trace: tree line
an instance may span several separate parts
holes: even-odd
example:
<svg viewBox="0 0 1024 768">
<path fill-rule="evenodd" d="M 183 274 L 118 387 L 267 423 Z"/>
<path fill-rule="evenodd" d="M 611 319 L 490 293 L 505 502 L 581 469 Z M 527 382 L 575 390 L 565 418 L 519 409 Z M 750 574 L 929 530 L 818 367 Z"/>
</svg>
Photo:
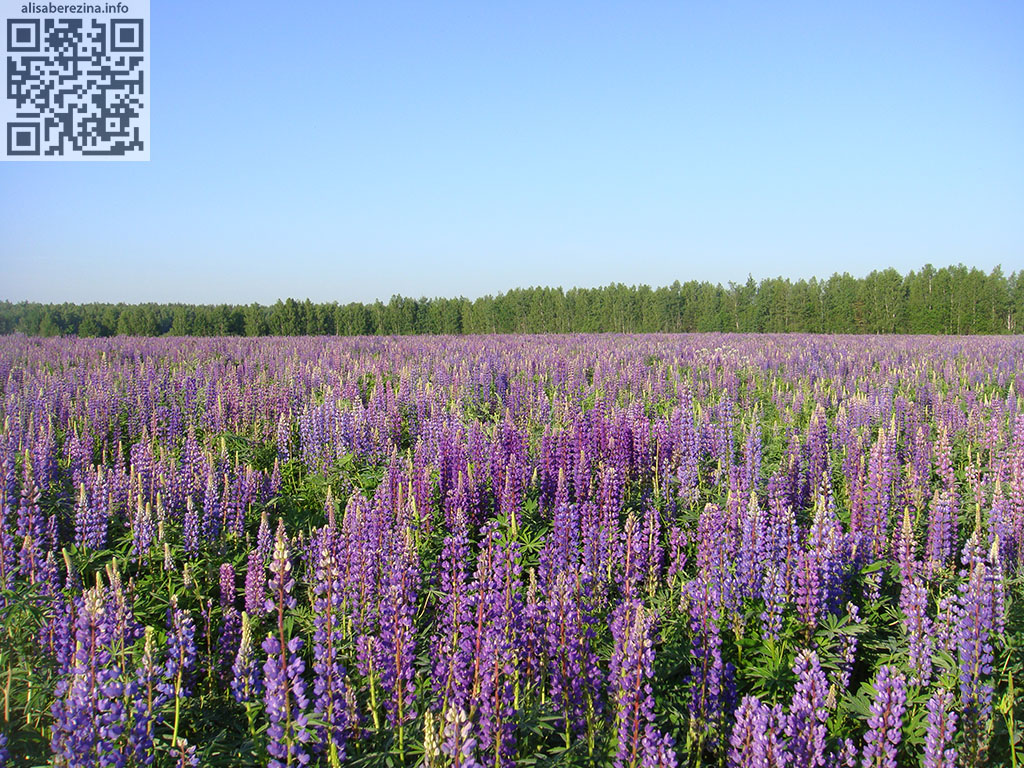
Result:
<svg viewBox="0 0 1024 768">
<path fill-rule="evenodd" d="M 656 288 L 615 284 L 597 288 L 522 288 L 474 299 L 393 297 L 386 303 L 320 303 L 279 299 L 274 305 L 106 304 L 55 304 L 0 302 L 0 334 L 19 333 L 36 336 L 75 335 L 79 336 L 342 335 L 614 332 L 760 332 L 1010 334 L 1024 330 L 1024 270 L 1005 275 L 998 266 L 990 273 L 961 265 L 937 268 L 930 265 L 904 275 L 891 268 L 857 278 L 843 272 L 825 279 L 795 280 L 780 277 L 725 285 L 693 281 Z"/>
</svg>

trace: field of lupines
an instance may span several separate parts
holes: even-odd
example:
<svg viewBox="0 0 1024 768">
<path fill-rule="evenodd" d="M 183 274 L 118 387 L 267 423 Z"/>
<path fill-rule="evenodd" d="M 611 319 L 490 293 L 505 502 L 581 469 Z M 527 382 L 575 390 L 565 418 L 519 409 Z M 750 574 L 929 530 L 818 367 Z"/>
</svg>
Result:
<svg viewBox="0 0 1024 768">
<path fill-rule="evenodd" d="M 1022 754 L 1017 689 L 1024 674 L 1020 573 L 1024 547 L 1024 338 L 701 336 L 46 340 L 0 337 L 0 690 L 0 762 L 10 766 L 529 766 L 1017 766 Z"/>
</svg>

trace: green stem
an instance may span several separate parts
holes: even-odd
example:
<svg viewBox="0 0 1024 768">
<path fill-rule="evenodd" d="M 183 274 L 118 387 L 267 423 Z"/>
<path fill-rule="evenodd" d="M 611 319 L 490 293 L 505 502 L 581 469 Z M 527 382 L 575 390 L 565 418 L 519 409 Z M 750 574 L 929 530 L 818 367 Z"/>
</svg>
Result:
<svg viewBox="0 0 1024 768">
<path fill-rule="evenodd" d="M 176 677 L 175 690 L 175 710 L 172 739 L 172 744 L 177 746 L 178 742 L 178 735 L 180 719 L 181 688 L 182 678 L 182 672 L 180 667 Z"/>
<path fill-rule="evenodd" d="M 375 676 L 371 666 L 369 678 L 370 686 L 370 702 L 375 731 L 379 732 L 380 728 L 379 714 L 377 710 L 376 695 L 376 687 Z"/>
</svg>

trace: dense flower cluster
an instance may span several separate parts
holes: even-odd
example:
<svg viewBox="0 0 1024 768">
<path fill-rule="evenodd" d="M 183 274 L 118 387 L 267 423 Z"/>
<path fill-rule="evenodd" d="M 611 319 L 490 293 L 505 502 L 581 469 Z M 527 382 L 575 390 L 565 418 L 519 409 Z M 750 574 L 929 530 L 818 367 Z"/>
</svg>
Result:
<svg viewBox="0 0 1024 768">
<path fill-rule="evenodd" d="M 957 715 L 952 709 L 954 701 L 952 693 L 939 689 L 927 702 L 927 730 L 924 762 L 925 768 L 955 768 L 957 761 L 956 751 L 951 744 L 956 731 Z"/>
<path fill-rule="evenodd" d="M 655 729 L 654 704 L 652 686 L 654 653 L 653 646 L 654 617 L 638 601 L 628 601 L 620 605 L 613 618 L 612 630 L 615 646 L 610 662 L 610 676 L 615 707 L 617 736 L 616 768 L 635 768 L 640 765 L 676 765 L 672 739 L 662 735 Z"/>
<path fill-rule="evenodd" d="M 887 666 L 881 666 L 874 684 L 875 696 L 870 708 L 871 716 L 868 721 L 868 731 L 865 737 L 865 745 L 863 753 L 863 764 L 865 768 L 896 768 L 898 751 L 902 736 L 902 720 L 906 707 L 906 689 L 904 676 Z"/>
<path fill-rule="evenodd" d="M 1018 599 L 1024 548 L 1024 343 L 1019 338 L 958 340 L 710 336 L 518 337 L 482 339 L 0 340 L 0 624 L 4 629 L 0 756 L 59 766 L 227 765 L 230 759 L 275 766 L 410 765 L 504 768 L 542 764 L 672 768 L 693 765 L 887 768 L 922 761 L 926 768 L 996 764 L 1011 760 L 1009 670 L 1022 677 L 1005 638 L 1022 630 L 1006 607 Z"/>
</svg>

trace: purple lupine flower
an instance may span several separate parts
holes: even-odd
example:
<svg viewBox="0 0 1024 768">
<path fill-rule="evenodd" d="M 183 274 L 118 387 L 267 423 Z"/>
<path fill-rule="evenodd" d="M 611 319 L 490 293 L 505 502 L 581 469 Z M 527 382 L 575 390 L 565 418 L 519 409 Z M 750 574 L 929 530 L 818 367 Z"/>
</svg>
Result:
<svg viewBox="0 0 1024 768">
<path fill-rule="evenodd" d="M 850 684 L 858 646 L 858 638 L 856 633 L 852 631 L 843 634 L 841 640 L 841 658 L 836 670 L 833 672 L 832 679 L 842 691 L 847 689 Z M 857 625 L 861 623 L 858 606 L 849 601 L 846 607 L 847 614 L 846 619 L 846 625 Z"/>
<path fill-rule="evenodd" d="M 823 404 L 817 403 L 808 425 L 807 434 L 808 468 L 808 475 L 816 484 L 823 475 L 829 474 L 829 443 L 827 418 Z"/>
<path fill-rule="evenodd" d="M 660 731 L 652 725 L 647 725 L 643 743 L 643 751 L 641 764 L 642 768 L 677 768 L 678 761 L 675 749 L 675 741 L 671 736 Z"/>
<path fill-rule="evenodd" d="M 125 725 L 124 686 L 120 679 L 121 671 L 111 651 L 114 629 L 101 587 L 97 586 L 82 595 L 75 631 L 76 648 L 69 678 L 59 683 L 51 710 L 53 717 L 51 748 L 55 755 L 72 765 L 115 763 L 122 760 L 125 747 L 121 738 Z"/>
<path fill-rule="evenodd" d="M 1013 562 L 1016 558 L 1016 554 L 1018 547 L 1018 532 L 1013 522 L 1012 499 L 1005 498 L 1003 490 L 1003 483 L 996 479 L 987 521 L 989 545 L 997 548 L 1000 562 Z"/>
<path fill-rule="evenodd" d="M 163 670 L 156 660 L 155 645 L 152 627 L 146 629 L 143 655 L 137 669 L 131 697 L 131 726 L 128 736 L 129 748 L 134 761 L 140 765 L 149 765 L 154 761 L 153 749 L 155 729 L 163 720 L 161 709 L 168 698 L 158 689 Z"/>
<path fill-rule="evenodd" d="M 733 557 L 734 538 L 728 530 L 729 523 L 721 508 L 709 503 L 701 513 L 698 522 L 696 541 L 697 545 L 696 558 L 697 572 L 710 579 L 716 577 L 724 581 Z"/>
<path fill-rule="evenodd" d="M 201 525 L 202 537 L 207 541 L 215 541 L 220 534 L 222 526 L 221 500 L 216 481 L 213 466 L 211 465 L 207 477 L 203 500 L 203 507 Z"/>
<path fill-rule="evenodd" d="M 292 427 L 285 413 L 281 413 L 278 420 L 275 438 L 278 459 L 281 461 L 286 461 L 291 457 L 292 439 Z"/>
<path fill-rule="evenodd" d="M 756 697 L 746 696 L 735 712 L 735 721 L 729 741 L 731 747 L 728 754 L 729 764 L 732 768 L 783 768 L 794 764 L 791 756 L 782 737 L 786 718 L 780 707 L 773 709 L 762 703 Z"/>
<path fill-rule="evenodd" d="M 586 604 L 577 590 L 578 581 L 566 570 L 557 574 L 548 588 L 544 606 L 546 617 L 544 625 L 544 637 L 552 699 L 556 701 L 560 712 L 564 713 L 566 720 L 558 727 L 580 734 L 585 730 L 587 713 L 601 707 L 597 699 L 600 683 L 598 658 L 592 647 L 594 632 L 585 616 Z"/>
<path fill-rule="evenodd" d="M 431 641 L 434 664 L 434 691 L 439 707 L 444 711 L 459 711 L 464 709 L 472 682 L 472 651 L 465 642 L 472 630 L 468 591 L 469 544 L 464 531 L 459 529 L 445 538 L 437 566 L 438 570 L 437 585 L 440 595 L 437 631 Z"/>
<path fill-rule="evenodd" d="M 642 735 L 654 716 L 654 704 L 648 679 L 653 675 L 653 646 L 651 636 L 654 620 L 639 601 L 626 601 L 619 605 L 612 618 L 612 633 L 615 643 L 610 663 L 610 683 L 614 703 L 617 734 L 616 767 L 621 768 L 625 765 L 636 766 L 640 760 Z"/>
<path fill-rule="evenodd" d="M 442 753 L 450 757 L 452 768 L 483 768 L 483 764 L 476 759 L 477 741 L 474 735 L 473 723 L 465 711 L 452 707 L 445 711 L 445 724 L 442 731 L 443 740 L 440 747 Z"/>
<path fill-rule="evenodd" d="M 355 494 L 350 498 L 339 536 L 339 548 L 340 566 L 342 570 L 346 600 L 354 634 L 363 634 L 376 630 L 375 620 L 379 607 L 379 575 L 382 565 L 380 556 L 385 525 L 379 510 L 366 509 L 360 494 Z"/>
<path fill-rule="evenodd" d="M 240 703 L 252 701 L 262 692 L 262 679 L 258 673 L 258 662 L 253 643 L 250 616 L 244 611 L 241 615 L 241 630 L 237 653 L 232 666 L 232 679 L 230 685 L 233 698 Z"/>
<path fill-rule="evenodd" d="M 143 502 L 140 496 L 131 516 L 132 544 L 132 551 L 138 563 L 145 563 L 148 559 L 148 555 L 154 541 L 156 530 L 156 525 L 153 518 L 151 503 L 147 501 Z"/>
<path fill-rule="evenodd" d="M 223 609 L 235 606 L 236 594 L 235 572 L 233 566 L 226 562 L 221 564 L 219 571 L 219 605 Z"/>
<path fill-rule="evenodd" d="M 241 629 L 241 616 L 235 605 L 236 596 L 235 591 L 235 572 L 230 563 L 223 563 L 220 567 L 220 606 L 222 610 L 222 619 L 220 633 L 218 640 L 218 651 L 220 672 L 223 678 L 229 672 L 237 651 Z"/>
<path fill-rule="evenodd" d="M 264 605 L 264 610 L 269 613 L 277 612 L 278 626 L 279 632 L 283 635 L 284 630 L 283 625 L 285 612 L 294 609 L 297 605 L 297 600 L 292 594 L 295 583 L 292 573 L 292 565 L 290 557 L 288 538 L 285 529 L 283 519 L 279 519 L 270 566 L 271 577 L 268 582 L 269 594 Z"/>
<path fill-rule="evenodd" d="M 186 500 L 186 508 L 183 519 L 182 536 L 183 534 L 183 548 L 186 554 L 193 557 L 198 556 L 200 549 L 200 518 L 190 495 Z"/>
<path fill-rule="evenodd" d="M 324 724 L 317 727 L 319 746 L 331 753 L 331 761 L 342 761 L 345 756 L 345 733 L 348 726 L 348 714 L 345 702 L 345 670 L 338 660 L 343 641 L 341 628 L 342 606 L 341 577 L 335 551 L 335 528 L 325 527 L 319 538 L 313 588 L 314 630 L 313 640 L 314 658 L 314 716 Z"/>
<path fill-rule="evenodd" d="M 836 757 L 836 765 L 845 768 L 857 768 L 859 761 L 859 751 L 854 740 L 847 738 L 842 741 L 840 750 Z"/>
<path fill-rule="evenodd" d="M 220 504 L 222 522 L 225 532 L 239 538 L 244 538 L 245 513 L 248 505 L 249 486 L 252 468 L 246 467 L 244 472 L 236 467 L 233 478 L 229 478 L 228 472 L 224 474 Z"/>
<path fill-rule="evenodd" d="M 784 496 L 784 481 L 777 473 L 769 483 L 769 510 L 766 516 L 768 549 L 771 554 L 769 560 L 779 572 L 786 589 L 787 597 L 791 597 L 795 593 L 801 534 L 792 506 Z"/>
<path fill-rule="evenodd" d="M 931 472 L 932 451 L 926 426 L 922 424 L 912 431 L 909 449 L 910 455 L 907 465 L 907 477 L 910 488 L 910 501 L 916 514 L 923 512 L 927 501 L 927 492 L 930 486 Z"/>
<path fill-rule="evenodd" d="M 950 592 L 941 596 L 938 601 L 935 620 L 933 626 L 935 633 L 936 647 L 940 650 L 955 656 L 957 652 L 957 629 L 959 625 L 959 593 Z"/>
<path fill-rule="evenodd" d="M 851 531 L 861 538 L 871 559 L 876 559 L 884 555 L 888 544 L 889 520 L 893 503 L 892 485 L 895 473 L 894 438 L 886 427 L 879 427 L 877 437 L 870 451 L 862 506 L 859 504 L 857 514 L 851 514 Z"/>
<path fill-rule="evenodd" d="M 197 649 L 195 641 L 195 624 L 190 614 L 186 611 L 178 608 L 176 600 L 172 595 L 170 609 L 170 627 L 168 635 L 168 647 L 167 660 L 164 667 L 164 681 L 161 685 L 162 692 L 170 698 L 176 697 L 185 698 L 191 695 L 190 673 L 196 662 L 197 656 Z"/>
<path fill-rule="evenodd" d="M 899 566 L 901 582 L 907 582 L 921 569 L 916 557 L 916 543 L 910 506 L 904 507 L 901 527 L 893 534 L 892 550 Z"/>
<path fill-rule="evenodd" d="M 17 536 L 22 537 L 31 537 L 37 540 L 42 540 L 46 534 L 46 520 L 40 506 L 41 493 L 34 476 L 31 458 L 27 449 L 25 455 L 22 487 L 20 495 L 17 519 Z"/>
<path fill-rule="evenodd" d="M 736 568 L 738 578 L 746 596 L 756 596 L 760 590 L 766 563 L 769 559 L 767 535 L 767 516 L 761 508 L 755 492 L 750 490 L 749 502 L 739 510 L 740 544 Z"/>
<path fill-rule="evenodd" d="M 953 500 L 950 492 L 936 490 L 932 498 L 928 518 L 928 529 L 926 547 L 926 560 L 930 569 L 941 568 L 949 564 L 953 557 L 955 551 L 957 531 Z"/>
<path fill-rule="evenodd" d="M 103 550 L 106 541 L 108 522 L 108 515 L 99 502 L 104 499 L 90 498 L 84 482 L 79 485 L 78 500 L 74 508 L 74 520 L 75 532 L 74 541 L 77 546 L 97 550 Z"/>
<path fill-rule="evenodd" d="M 305 710 L 308 705 L 302 676 L 304 665 L 298 653 L 302 646 L 302 639 L 292 638 L 284 646 L 279 638 L 270 633 L 262 645 L 263 649 L 268 655 L 263 669 L 266 707 L 268 722 L 267 736 L 268 740 L 267 748 L 270 758 L 268 765 L 272 768 L 287 768 L 293 765 L 305 765 L 309 759 L 305 746 L 310 737 Z"/>
<path fill-rule="evenodd" d="M 672 526 L 669 531 L 669 564 L 667 576 L 670 581 L 678 576 L 682 576 L 687 565 L 687 554 L 686 549 L 688 542 L 688 538 L 686 532 L 681 528 L 677 526 Z"/>
<path fill-rule="evenodd" d="M 56 662 L 58 671 L 62 674 L 68 673 L 71 667 L 75 646 L 76 600 L 67 595 L 58 593 L 51 604 L 47 624 L 42 631 L 46 633 L 41 642 L 50 652 Z"/>
<path fill-rule="evenodd" d="M 413 621 L 415 612 L 418 574 L 413 554 L 399 535 L 385 558 L 387 568 L 380 609 L 380 681 L 385 694 L 384 704 L 389 726 L 398 729 L 401 750 L 403 734 L 402 726 L 414 716 L 413 703 L 415 698 L 414 665 L 416 646 Z"/>
<path fill-rule="evenodd" d="M 481 532 L 482 538 L 475 577 L 471 587 L 471 609 L 473 613 L 473 637 L 466 639 L 473 649 L 473 683 L 471 691 L 471 703 L 478 711 L 480 750 L 492 753 L 494 764 L 510 765 L 515 751 L 516 712 L 514 705 L 514 693 L 516 681 L 515 649 L 522 630 L 523 604 L 520 588 L 521 569 L 518 563 L 517 547 L 514 542 L 502 542 L 497 523 L 491 522 Z"/>
<path fill-rule="evenodd" d="M 280 466 L 281 462 L 280 458 L 276 459 L 270 475 L 266 480 L 265 484 L 262 490 L 262 499 L 265 503 L 277 496 L 280 490 L 282 480 Z"/>
<path fill-rule="evenodd" d="M 884 665 L 880 667 L 874 683 L 875 697 L 870 707 L 871 715 L 868 721 L 868 731 L 866 735 L 862 763 L 865 768 L 897 768 L 897 751 L 902 738 L 902 718 L 906 708 L 905 678 L 893 668 Z"/>
<path fill-rule="evenodd" d="M 176 598 L 172 595 L 169 610 L 168 652 L 163 678 L 157 685 L 157 690 L 175 703 L 175 711 L 172 738 L 172 743 L 176 742 L 179 732 L 181 701 L 191 695 L 191 670 L 195 665 L 197 657 L 197 650 L 195 642 L 195 625 L 189 613 L 178 608 Z"/>
<path fill-rule="evenodd" d="M 918 576 L 910 576 L 903 584 L 901 592 L 901 608 L 906 620 L 905 626 L 911 673 L 910 683 L 915 685 L 926 686 L 931 676 L 933 647 L 934 643 L 932 622 L 928 615 L 928 597 L 926 588 Z"/>
<path fill-rule="evenodd" d="M 993 635 L 1001 630 L 1003 619 L 1002 573 L 999 565 L 997 548 L 993 547 L 987 559 L 975 533 L 964 549 L 963 562 L 967 570 L 965 583 L 961 584 L 956 637 L 960 674 L 960 699 L 963 710 L 961 719 L 967 747 L 966 760 L 967 765 L 977 765 L 983 762 L 988 740 L 986 722 L 991 715 L 994 687 L 990 679 L 994 657 Z"/>
<path fill-rule="evenodd" d="M 520 678 L 527 680 L 535 679 L 541 676 L 545 665 L 544 648 L 546 640 L 545 633 L 545 618 L 542 606 L 543 601 L 539 586 L 536 569 L 531 567 L 528 572 L 525 602 L 523 610 L 522 623 L 517 651 Z M 593 679 L 600 679 L 600 669 L 591 669 L 589 677 Z M 595 704 L 600 709 L 599 701 Z"/>
<path fill-rule="evenodd" d="M 187 740 L 183 737 L 179 737 L 174 746 L 170 747 L 169 754 L 174 760 L 174 766 L 177 768 L 199 768 L 200 763 L 196 745 L 189 745 Z"/>
<path fill-rule="evenodd" d="M 665 750 L 665 745 L 653 727 L 654 715 L 654 702 L 651 685 L 654 657 L 653 643 L 654 617 L 639 601 L 625 601 L 615 610 L 612 621 L 612 634 L 615 643 L 609 669 L 611 696 L 615 704 L 615 716 L 617 737 L 616 768 L 636 768 L 648 759 L 656 761 L 658 752 Z M 650 751 L 651 758 L 644 757 Z"/>
<path fill-rule="evenodd" d="M 954 702 L 954 695 L 950 692 L 940 688 L 927 702 L 927 729 L 925 743 L 924 768 L 956 768 L 957 760 L 956 750 L 951 744 L 956 731 L 957 715 L 952 709 Z"/>
<path fill-rule="evenodd" d="M 25 581 L 32 585 L 46 583 L 46 574 L 44 568 L 45 560 L 39 539 L 30 534 L 26 534 L 22 541 L 22 546 L 19 553 L 19 570 Z"/>
<path fill-rule="evenodd" d="M 949 432 L 946 426 L 943 424 L 939 426 L 938 437 L 935 448 L 935 459 L 937 466 L 937 472 L 946 490 L 953 490 L 956 483 Z"/>
<path fill-rule="evenodd" d="M 813 628 L 822 613 L 834 613 L 841 604 L 846 570 L 849 566 L 850 556 L 848 538 L 837 518 L 830 497 L 819 496 L 812 525 L 809 531 L 805 549 L 800 553 L 798 570 L 796 604 L 798 613 L 809 628 Z"/>
<path fill-rule="evenodd" d="M 269 765 L 275 768 L 285 768 L 295 762 L 303 766 L 309 758 L 304 746 L 310 737 L 305 710 L 308 704 L 303 679 L 304 664 L 298 653 L 302 646 L 301 638 L 288 639 L 285 627 L 285 612 L 296 608 L 297 602 L 292 593 L 294 582 L 286 532 L 283 521 L 279 519 L 270 568 L 272 576 L 269 583 L 271 597 L 266 602 L 266 610 L 277 614 L 277 632 L 268 635 L 262 646 L 268 656 L 263 668 L 265 697 L 268 722 L 268 751 L 271 757 Z"/>
<path fill-rule="evenodd" d="M 618 544 L 618 552 L 619 563 L 614 572 L 615 579 L 624 598 L 630 599 L 636 596 L 636 586 L 645 575 L 642 569 L 642 565 L 638 562 L 641 544 L 639 527 L 639 523 L 634 513 L 630 512 L 622 529 L 621 540 Z"/>
<path fill-rule="evenodd" d="M 782 620 L 787 600 L 786 586 L 784 575 L 775 565 L 767 567 L 762 580 L 762 597 L 764 604 L 764 609 L 761 614 L 763 636 L 779 641 L 782 626 Z"/>
<path fill-rule="evenodd" d="M 703 576 L 688 584 L 688 602 L 692 635 L 690 684 L 691 690 L 690 710 L 691 730 L 698 741 L 714 735 L 722 715 L 726 673 L 721 654 L 721 638 L 719 625 L 721 596 L 719 586 Z"/>
<path fill-rule="evenodd" d="M 261 514 L 260 522 L 257 533 L 257 541 L 255 549 L 259 556 L 261 563 L 265 565 L 270 559 L 273 553 L 275 534 L 270 530 L 269 515 L 265 509 Z"/>
<path fill-rule="evenodd" d="M 650 504 L 645 507 L 638 548 L 638 563 L 644 571 L 645 580 L 649 590 L 653 590 L 657 586 L 662 570 L 664 556 L 661 543 L 662 520 L 658 509 L 654 504 Z"/>
<path fill-rule="evenodd" d="M 806 650 L 799 653 L 792 670 L 797 677 L 796 687 L 785 729 L 786 734 L 789 738 L 789 749 L 796 764 L 812 768 L 826 765 L 826 721 L 828 717 L 826 702 L 828 687 L 825 675 L 821 668 L 817 655 L 814 651 Z"/>
<path fill-rule="evenodd" d="M 118 572 L 116 567 L 108 567 L 107 573 L 110 583 L 107 593 L 109 604 L 110 619 L 112 624 L 114 650 L 123 655 L 123 651 L 132 645 L 134 641 L 142 637 L 144 633 L 143 627 L 135 620 L 132 609 L 133 596 L 125 587 Z M 125 660 L 119 659 L 123 667 Z"/>
<path fill-rule="evenodd" d="M 17 554 L 14 535 L 11 533 L 8 521 L 8 506 L 6 498 L 4 498 L 4 489 L 0 488 L 0 592 L 8 591 L 13 585 L 17 569 Z M 0 605 L 6 606 L 8 597 L 4 596 Z"/>
<path fill-rule="evenodd" d="M 265 561 L 259 551 L 255 549 L 248 554 L 245 582 L 244 611 L 254 618 L 266 611 L 266 584 Z"/>
</svg>

